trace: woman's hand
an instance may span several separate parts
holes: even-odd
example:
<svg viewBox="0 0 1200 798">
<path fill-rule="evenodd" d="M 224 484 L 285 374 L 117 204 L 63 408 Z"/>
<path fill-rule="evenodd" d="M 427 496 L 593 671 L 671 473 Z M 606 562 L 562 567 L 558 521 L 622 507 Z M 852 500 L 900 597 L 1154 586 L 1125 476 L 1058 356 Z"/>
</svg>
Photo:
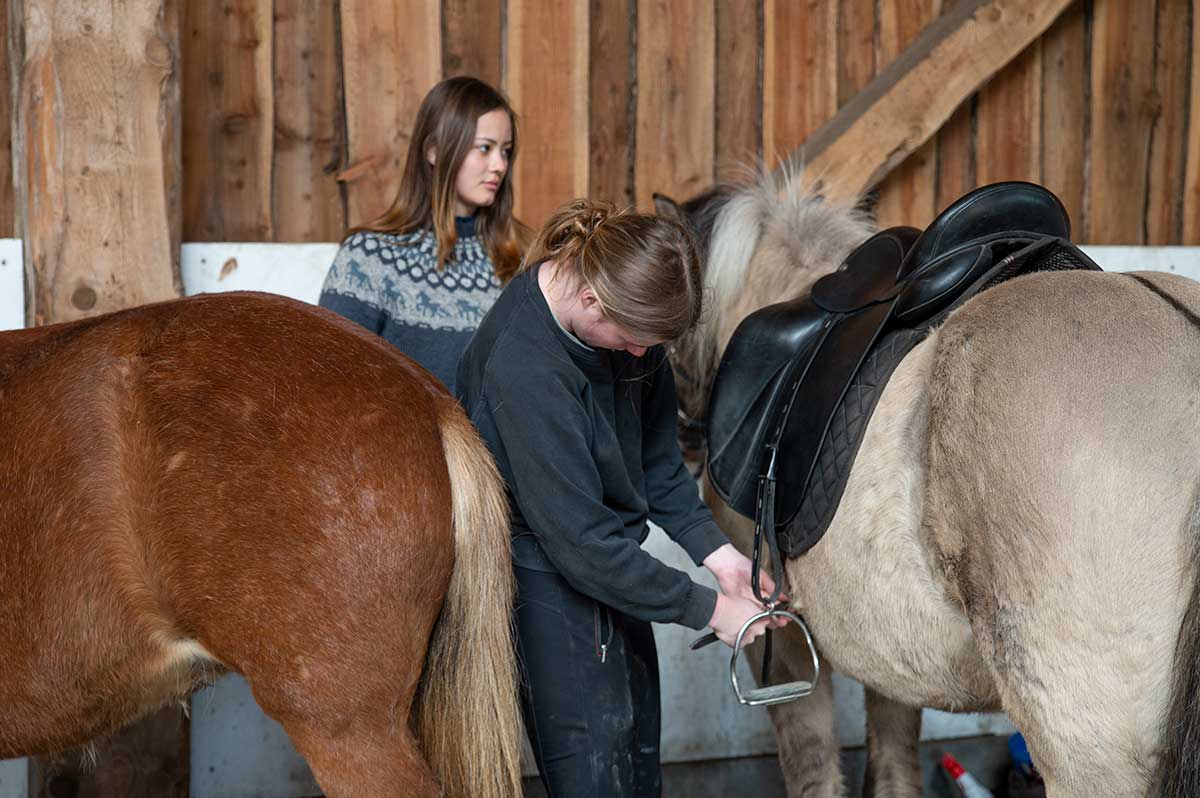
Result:
<svg viewBox="0 0 1200 798">
<path fill-rule="evenodd" d="M 755 597 L 752 585 L 752 562 L 728 542 L 710 554 L 703 563 L 717 579 L 722 595 L 718 595 L 717 607 L 710 622 L 719 639 L 732 647 L 741 626 L 753 615 L 766 609 Z M 767 627 L 780 628 L 787 624 L 787 617 L 778 617 L 769 620 L 765 619 L 755 624 L 743 638 L 743 646 L 760 636 Z M 767 597 L 774 590 L 775 584 L 771 575 L 764 570 L 759 572 L 762 594 Z M 718 627 L 717 623 L 728 624 L 736 619 L 736 625 L 730 629 Z M 785 603 L 790 599 L 782 593 L 778 598 L 778 603 Z"/>
<path fill-rule="evenodd" d="M 763 610 L 757 602 L 744 600 L 740 597 L 718 594 L 716 606 L 709 623 L 719 640 L 733 648 L 742 626 L 752 617 Z M 751 626 L 742 638 L 743 648 L 761 636 L 767 628 L 768 620 L 764 618 Z"/>
<path fill-rule="evenodd" d="M 754 594 L 752 583 L 752 561 L 727 542 L 705 558 L 703 563 L 714 575 L 722 592 L 728 596 L 741 598 L 753 602 L 762 608 Z M 762 595 L 768 597 L 775 588 L 775 584 L 771 575 L 767 570 L 761 568 L 759 576 Z M 778 599 L 778 603 L 784 603 L 789 600 L 787 596 L 781 594 Z"/>
</svg>

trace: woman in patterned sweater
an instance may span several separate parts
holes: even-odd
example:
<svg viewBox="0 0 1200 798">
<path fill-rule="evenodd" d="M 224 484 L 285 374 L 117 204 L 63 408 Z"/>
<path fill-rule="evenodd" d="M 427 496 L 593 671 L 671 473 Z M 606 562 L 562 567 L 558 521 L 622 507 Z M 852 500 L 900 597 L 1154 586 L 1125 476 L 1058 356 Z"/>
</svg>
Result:
<svg viewBox="0 0 1200 798">
<path fill-rule="evenodd" d="M 500 287 L 519 267 L 525 229 L 512 217 L 513 191 L 509 174 L 516 151 L 516 118 L 504 95 L 476 78 L 456 77 L 439 82 L 424 98 L 413 129 L 399 192 L 388 211 L 373 221 L 351 229 L 339 249 L 322 288 L 319 304 L 381 335 L 427 369 L 453 392 L 456 364 L 471 335 L 500 292 Z"/>
</svg>

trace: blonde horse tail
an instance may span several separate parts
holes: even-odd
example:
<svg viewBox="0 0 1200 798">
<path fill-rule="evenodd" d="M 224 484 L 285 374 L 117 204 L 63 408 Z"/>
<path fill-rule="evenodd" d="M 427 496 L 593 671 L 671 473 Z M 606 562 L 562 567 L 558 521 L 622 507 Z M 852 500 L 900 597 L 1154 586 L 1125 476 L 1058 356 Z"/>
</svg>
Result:
<svg viewBox="0 0 1200 798">
<path fill-rule="evenodd" d="M 509 512 L 501 478 L 482 440 L 458 404 L 448 403 L 439 415 L 443 449 L 451 480 L 455 549 L 455 562 L 448 593 L 432 636 L 417 698 L 417 728 L 421 746 L 448 798 L 515 798 L 521 794 L 520 763 L 520 725 L 511 613 L 514 586 L 510 555 Z"/>
<path fill-rule="evenodd" d="M 1200 795 L 1200 485 L 1194 493 L 1190 514 L 1184 530 L 1191 540 L 1193 582 L 1189 601 L 1178 635 L 1175 649 L 1173 686 L 1159 766 L 1157 797 L 1162 798 L 1193 798 Z"/>
</svg>

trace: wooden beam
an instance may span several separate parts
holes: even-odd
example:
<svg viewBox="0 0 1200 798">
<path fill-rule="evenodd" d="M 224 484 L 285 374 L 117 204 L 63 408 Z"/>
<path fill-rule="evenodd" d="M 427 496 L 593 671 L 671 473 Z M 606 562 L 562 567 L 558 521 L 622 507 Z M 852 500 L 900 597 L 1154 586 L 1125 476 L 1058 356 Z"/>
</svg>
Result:
<svg viewBox="0 0 1200 798">
<path fill-rule="evenodd" d="M 341 0 L 341 15 L 343 84 L 347 134 L 348 166 L 338 178 L 346 182 L 348 225 L 362 224 L 384 213 L 396 197 L 415 119 L 422 99 L 442 77 L 441 30 L 441 4 L 423 0 Z"/>
<path fill-rule="evenodd" d="M 18 225 L 24 239 L 24 257 L 33 286 L 27 323 L 39 324 L 70 320 L 180 295 L 179 258 L 179 52 L 176 4 L 165 0 L 131 0 L 118 4 L 96 4 L 83 0 L 10 0 L 14 39 L 19 39 L 14 160 L 19 169 Z"/>
<path fill-rule="evenodd" d="M 1000 69 L 1036 40 L 1074 0 L 961 0 L 956 7 L 929 25 L 905 52 L 792 153 L 790 161 L 802 167 L 804 175 L 817 189 L 839 196 L 861 196 L 926 141 L 950 118 L 956 108 Z"/>
<path fill-rule="evenodd" d="M 588 151 L 589 155 L 588 196 L 609 201 L 620 206 L 632 206 L 634 202 L 633 138 L 635 118 L 632 99 L 636 79 L 633 42 L 636 11 L 633 0 L 589 0 L 589 128 Z"/>
<path fill-rule="evenodd" d="M 837 107 L 839 108 L 853 98 L 876 74 L 879 68 L 894 58 L 907 42 L 901 42 L 898 47 L 887 41 L 898 33 L 897 26 L 888 25 L 889 20 L 916 27 L 914 35 L 924 26 L 924 20 L 911 14 L 908 0 L 891 0 L 878 6 L 876 0 L 839 0 L 836 19 L 837 47 L 836 53 L 837 75 Z M 876 53 L 876 39 L 879 38 L 880 48 Z"/>
<path fill-rule="evenodd" d="M 508 4 L 508 38 L 506 52 L 506 89 L 521 123 L 520 151 L 514 167 L 515 216 L 537 230 L 560 204 L 587 194 L 589 161 L 588 103 L 589 93 L 589 0 L 522 0 Z"/>
<path fill-rule="evenodd" d="M 762 157 L 762 54 L 763 6 L 760 0 L 717 0 L 716 7 L 715 133 L 715 166 L 717 179 L 744 177 Z"/>
<path fill-rule="evenodd" d="M 9 70 L 8 42 L 10 38 L 8 28 L 9 22 L 7 10 L 0 11 L 0 237 L 12 237 L 14 232 L 16 211 L 12 169 L 12 116 Z"/>
<path fill-rule="evenodd" d="M 1152 100 L 1157 112 L 1152 126 L 1149 156 L 1145 228 L 1147 245 L 1167 245 L 1181 243 L 1184 175 L 1186 166 L 1190 58 L 1196 57 L 1191 51 L 1192 10 L 1188 3 L 1177 0 L 1159 0 L 1158 5 L 1155 51 L 1155 74 Z"/>
<path fill-rule="evenodd" d="M 1093 43 L 1091 60 L 1090 163 L 1086 198 L 1090 225 L 1088 243 L 1137 245 L 1146 243 L 1145 208 L 1148 193 L 1152 132 L 1159 109 L 1154 92 L 1156 9 L 1154 3 L 1137 0 L 1105 0 L 1093 6 Z M 1156 197 L 1155 202 L 1168 202 L 1168 197 Z"/>
<path fill-rule="evenodd" d="M 1090 241 L 1085 210 L 1086 140 L 1088 99 L 1087 56 L 1088 46 L 1087 23 L 1084 4 L 1077 4 L 1062 15 L 1041 40 L 1042 54 L 1041 171 L 1043 184 L 1061 199 L 1070 215 L 1073 240 Z"/>
<path fill-rule="evenodd" d="M 502 16 L 501 0 L 442 0 L 442 68 L 444 77 L 464 75 L 478 78 L 498 89 L 502 78 Z"/>
<path fill-rule="evenodd" d="M 1200 0 L 1192 0 L 1191 51 L 1188 131 L 1186 145 L 1186 164 L 1184 170 L 1182 235 L 1180 243 L 1187 245 L 1200 244 L 1200 55 Z"/>
<path fill-rule="evenodd" d="M 791 0 L 765 0 L 763 31 L 763 153 L 766 166 L 773 167 L 836 115 L 838 108 L 838 71 L 837 3 L 832 0 L 819 0 L 815 2 L 795 2 Z"/>
<path fill-rule="evenodd" d="M 186 189 L 183 202 L 184 234 L 189 241 L 268 241 L 272 239 L 271 193 L 271 170 L 275 128 L 272 71 L 273 59 L 273 17 L 271 0 L 227 0 L 221 3 L 185 2 L 183 6 L 183 94 L 188 99 L 184 107 L 183 156 Z"/>
<path fill-rule="evenodd" d="M 980 91 L 977 113 L 978 149 L 982 156 L 976 166 L 978 180 L 981 185 L 1008 180 L 1022 180 L 1040 183 L 1042 154 L 1041 137 L 1041 92 L 1042 82 L 1041 41 L 1035 41 L 994 76 Z"/>
<path fill-rule="evenodd" d="M 301 0 L 276 0 L 274 12 L 274 141 L 271 180 L 273 241 L 321 242 L 341 240 L 345 227 L 345 211 L 335 175 L 341 159 L 343 121 L 336 36 L 336 6 L 332 3 L 312 3 Z"/>
<path fill-rule="evenodd" d="M 875 211 L 876 218 L 881 227 L 900 225 L 926 226 L 936 215 L 937 138 L 933 137 L 904 160 L 880 183 Z M 877 62 L 884 68 L 902 55 L 905 50 L 941 12 L 941 0 L 890 0 L 880 6 Z"/>
</svg>

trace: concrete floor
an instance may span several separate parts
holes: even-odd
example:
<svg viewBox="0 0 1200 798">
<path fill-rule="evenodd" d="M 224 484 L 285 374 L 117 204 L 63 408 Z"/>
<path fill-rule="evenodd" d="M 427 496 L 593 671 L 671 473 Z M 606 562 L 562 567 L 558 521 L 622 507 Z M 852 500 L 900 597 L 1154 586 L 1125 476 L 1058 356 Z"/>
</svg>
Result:
<svg viewBox="0 0 1200 798">
<path fill-rule="evenodd" d="M 715 798 L 731 795 L 751 795 L 755 798 L 786 798 L 786 790 L 777 759 L 773 756 L 670 764 L 663 767 L 663 798 Z M 956 798 L 956 794 L 942 773 L 939 763 L 942 753 L 950 752 L 974 775 L 998 796 L 1002 796 L 1008 765 L 1008 756 L 1005 737 L 990 736 L 924 743 L 921 747 L 921 765 L 924 798 Z M 847 798 L 861 798 L 866 755 L 864 749 L 846 749 L 842 755 L 843 771 L 846 777 Z M 525 780 L 525 798 L 546 798 L 546 791 L 538 778 Z"/>
</svg>

